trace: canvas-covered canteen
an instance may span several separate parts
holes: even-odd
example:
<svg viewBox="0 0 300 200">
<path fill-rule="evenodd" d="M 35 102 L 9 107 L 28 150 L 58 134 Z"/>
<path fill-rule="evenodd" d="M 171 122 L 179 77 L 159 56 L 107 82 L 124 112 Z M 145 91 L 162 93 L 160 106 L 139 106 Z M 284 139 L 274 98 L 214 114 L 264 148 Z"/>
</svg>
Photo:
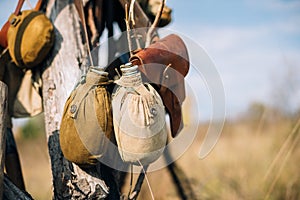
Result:
<svg viewBox="0 0 300 200">
<path fill-rule="evenodd" d="M 0 46 L 3 48 L 7 48 L 8 44 L 7 43 L 7 33 L 10 26 L 10 21 L 8 20 L 2 27 L 0 31 Z M 21 10 L 25 0 L 19 0 L 15 10 L 14 13 L 15 15 L 19 15 L 19 14 Z M 40 6 L 41 6 L 41 1 L 43 0 L 39 0 L 36 5 L 35 10 L 39 10 Z"/>
<path fill-rule="evenodd" d="M 167 141 L 167 133 L 165 117 L 165 109 L 162 101 L 159 95 L 150 84 L 143 84 L 140 73 L 137 66 L 131 66 L 131 63 L 121 66 L 122 75 L 120 79 L 116 81 L 118 87 L 114 93 L 112 98 L 113 120 L 115 136 L 118 146 L 119 153 L 123 161 L 138 165 L 147 165 L 153 162 L 159 158 L 163 151 Z"/>
<path fill-rule="evenodd" d="M 22 68 L 32 68 L 40 64 L 46 57 L 50 51 L 53 45 L 54 41 L 54 28 L 50 20 L 45 16 L 43 12 L 38 11 L 42 0 L 39 0 L 35 9 L 33 10 L 28 10 L 20 11 L 25 0 L 19 0 L 18 5 L 14 13 L 11 14 L 8 20 L 9 25 L 6 23 L 0 33 L 3 38 L 1 42 L 6 48 L 6 43 L 12 59 L 16 65 Z"/>
<path fill-rule="evenodd" d="M 96 164 L 98 159 L 105 155 L 109 142 L 114 141 L 111 105 L 111 95 L 107 92 L 106 87 L 110 82 L 108 79 L 108 73 L 104 72 L 102 68 L 95 67 L 91 67 L 85 77 L 71 93 L 65 104 L 63 115 L 60 128 L 60 141 L 61 149 L 65 158 L 66 158 L 70 161 L 83 166 L 87 166 Z"/>
<path fill-rule="evenodd" d="M 130 59 L 131 62 L 139 66 L 139 70 L 142 72 L 144 81 L 151 83 L 154 85 L 161 97 L 169 115 L 170 115 L 171 131 L 173 138 L 177 135 L 183 127 L 181 105 L 185 98 L 185 87 L 184 78 L 187 74 L 189 70 L 189 58 L 187 49 L 182 39 L 178 36 L 174 34 L 171 34 L 152 44 L 148 47 L 135 53 Z"/>
</svg>

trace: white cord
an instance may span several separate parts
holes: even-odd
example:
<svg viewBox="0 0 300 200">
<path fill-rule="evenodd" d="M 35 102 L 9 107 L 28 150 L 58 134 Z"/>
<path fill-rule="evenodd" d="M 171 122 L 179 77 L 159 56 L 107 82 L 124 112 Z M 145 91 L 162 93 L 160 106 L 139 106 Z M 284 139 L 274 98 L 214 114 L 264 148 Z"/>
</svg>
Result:
<svg viewBox="0 0 300 200">
<path fill-rule="evenodd" d="M 27 4 L 28 7 L 32 10 L 33 10 L 33 7 L 30 1 L 31 0 L 25 0 Z"/>
<path fill-rule="evenodd" d="M 142 164 L 139 160 L 137 160 L 140 165 L 142 169 L 144 174 L 145 174 L 145 178 L 150 192 L 152 199 L 153 200 L 155 200 L 154 195 L 149 182 L 146 172 L 144 169 L 143 165 Z"/>
</svg>

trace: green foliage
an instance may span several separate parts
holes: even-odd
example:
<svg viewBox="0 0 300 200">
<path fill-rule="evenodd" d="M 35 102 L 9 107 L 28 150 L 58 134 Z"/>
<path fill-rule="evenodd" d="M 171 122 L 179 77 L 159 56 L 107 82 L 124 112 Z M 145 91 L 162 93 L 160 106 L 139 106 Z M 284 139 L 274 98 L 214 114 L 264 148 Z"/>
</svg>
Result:
<svg viewBox="0 0 300 200">
<path fill-rule="evenodd" d="M 33 139 L 38 137 L 44 134 L 45 130 L 44 121 L 44 115 L 42 114 L 40 115 L 39 115 L 29 119 L 27 123 L 21 128 L 22 138 L 25 139 Z"/>
</svg>

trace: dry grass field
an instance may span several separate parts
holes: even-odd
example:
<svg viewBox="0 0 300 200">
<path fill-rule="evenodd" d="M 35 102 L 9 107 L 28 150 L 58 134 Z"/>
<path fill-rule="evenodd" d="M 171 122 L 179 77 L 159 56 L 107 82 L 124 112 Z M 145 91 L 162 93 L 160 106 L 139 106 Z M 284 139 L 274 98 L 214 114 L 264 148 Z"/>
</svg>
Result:
<svg viewBox="0 0 300 200">
<path fill-rule="evenodd" d="M 198 199 L 228 199 L 232 200 L 237 199 L 278 199 L 295 200 L 300 199 L 300 170 L 299 166 L 300 160 L 300 132 L 295 120 L 277 120 L 270 122 L 255 122 L 251 121 L 235 122 L 226 122 L 221 137 L 213 151 L 203 160 L 198 159 L 199 148 L 207 128 L 204 124 L 201 130 L 193 144 L 177 162 L 179 166 L 183 169 L 191 182 Z M 17 142 L 19 149 L 27 190 L 36 199 L 51 199 L 52 190 L 51 185 L 51 175 L 47 149 L 46 140 L 44 136 L 40 136 L 33 139 L 23 139 L 17 136 Z M 165 169 L 149 173 L 148 177 L 155 199 L 179 199 L 174 186 L 172 182 L 168 171 Z M 139 199 L 152 199 L 147 185 L 145 181 Z"/>
</svg>

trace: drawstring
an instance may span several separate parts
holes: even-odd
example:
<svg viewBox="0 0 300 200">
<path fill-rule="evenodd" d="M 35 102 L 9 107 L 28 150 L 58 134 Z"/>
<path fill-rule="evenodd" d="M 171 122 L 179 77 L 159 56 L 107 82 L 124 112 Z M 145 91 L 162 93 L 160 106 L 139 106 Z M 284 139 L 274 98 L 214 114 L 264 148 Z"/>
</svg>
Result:
<svg viewBox="0 0 300 200">
<path fill-rule="evenodd" d="M 129 192 L 127 197 L 129 200 L 133 200 L 137 199 L 137 197 L 141 189 L 142 184 L 144 180 L 145 179 L 146 179 L 147 185 L 149 189 L 151 196 L 152 200 L 155 200 L 154 195 L 148 179 L 147 174 L 146 172 L 149 166 L 150 165 L 146 165 L 145 168 L 144 168 L 142 164 L 138 159 L 137 161 L 140 165 L 142 170 L 141 171 L 135 185 L 135 187 L 133 191 L 130 190 L 132 190 L 133 174 L 133 165 L 131 165 L 131 167 L 130 187 Z"/>
<path fill-rule="evenodd" d="M 30 1 L 31 0 L 25 0 L 28 6 L 32 11 L 33 7 Z"/>
<path fill-rule="evenodd" d="M 154 196 L 152 189 L 150 185 L 150 183 L 147 176 L 146 171 L 145 171 L 143 166 L 141 162 L 138 160 L 137 160 L 140 165 L 142 169 L 144 174 L 145 174 L 145 178 L 147 183 L 147 185 L 149 189 L 152 199 L 153 200 L 155 199 Z"/>
</svg>

